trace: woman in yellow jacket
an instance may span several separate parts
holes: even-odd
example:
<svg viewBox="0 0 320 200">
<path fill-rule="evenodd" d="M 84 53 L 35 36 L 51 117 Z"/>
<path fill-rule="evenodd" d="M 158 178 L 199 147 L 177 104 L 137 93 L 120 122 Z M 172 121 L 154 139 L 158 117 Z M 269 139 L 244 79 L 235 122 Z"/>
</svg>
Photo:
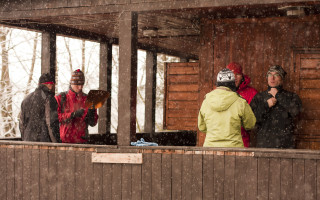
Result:
<svg viewBox="0 0 320 200">
<path fill-rule="evenodd" d="M 241 126 L 248 130 L 252 129 L 255 125 L 256 119 L 248 103 L 240 96 L 236 93 L 235 78 L 233 72 L 228 69 L 222 69 L 217 76 L 217 88 L 206 95 L 201 107 L 198 118 L 198 127 L 200 131 L 206 133 L 206 137 L 203 147 L 244 147 L 241 134 Z"/>
</svg>

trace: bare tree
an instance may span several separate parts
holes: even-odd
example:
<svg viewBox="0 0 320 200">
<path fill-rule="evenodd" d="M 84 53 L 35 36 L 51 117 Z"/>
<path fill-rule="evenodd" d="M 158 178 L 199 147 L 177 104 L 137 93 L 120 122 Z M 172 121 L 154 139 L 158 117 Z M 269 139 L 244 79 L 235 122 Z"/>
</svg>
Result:
<svg viewBox="0 0 320 200">
<path fill-rule="evenodd" d="M 0 34 L 1 58 L 2 64 L 1 69 L 0 90 L 2 95 L 5 99 L 1 102 L 0 106 L 1 112 L 1 117 L 3 121 L 3 127 L 5 134 L 5 136 L 16 135 L 14 127 L 15 127 L 14 121 L 12 117 L 12 87 L 10 82 L 9 71 L 8 55 L 7 42 L 7 36 L 10 30 L 4 27 L 0 27 Z"/>
<path fill-rule="evenodd" d="M 36 33 L 35 37 L 34 38 L 33 51 L 31 63 L 31 67 L 28 80 L 27 87 L 25 93 L 26 94 L 30 93 L 29 92 L 30 87 L 32 79 L 35 66 L 36 57 L 36 53 L 37 49 L 38 39 L 39 33 Z"/>
</svg>

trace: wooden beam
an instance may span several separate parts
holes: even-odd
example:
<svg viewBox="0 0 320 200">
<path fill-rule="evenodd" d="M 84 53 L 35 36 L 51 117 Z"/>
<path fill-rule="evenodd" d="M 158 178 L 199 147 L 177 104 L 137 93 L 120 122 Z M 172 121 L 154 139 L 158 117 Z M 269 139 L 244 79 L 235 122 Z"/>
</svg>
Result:
<svg viewBox="0 0 320 200">
<path fill-rule="evenodd" d="M 150 133 L 151 138 L 155 131 L 155 117 L 156 97 L 156 84 L 157 64 L 157 53 L 155 52 L 147 51 L 146 56 L 146 74 L 145 95 L 145 119 L 144 130 L 146 133 Z"/>
<path fill-rule="evenodd" d="M 113 44 L 118 44 L 118 39 L 116 38 L 109 38 L 104 35 L 98 34 L 91 32 L 68 27 L 50 24 L 41 24 L 37 22 L 34 22 L 30 20 L 14 20 L 10 21 L 0 21 L 0 24 L 11 27 L 18 28 L 22 28 L 43 32 L 50 32 L 61 35 L 66 36 L 94 41 L 99 42 L 106 42 L 106 41 Z"/>
<path fill-rule="evenodd" d="M 137 13 L 130 12 L 124 11 L 119 20 L 119 80 L 118 103 L 118 130 L 117 137 L 118 145 L 123 146 L 129 146 L 131 141 L 135 141 L 136 127 L 136 106 L 137 84 L 137 36 L 138 20 Z"/>
<path fill-rule="evenodd" d="M 148 51 L 155 51 L 155 52 L 164 54 L 172 56 L 181 57 L 186 57 L 190 59 L 197 60 L 199 59 L 199 55 L 189 54 L 185 52 L 181 52 L 170 49 L 158 47 L 152 45 L 148 45 L 140 43 L 138 45 L 139 50 L 140 49 L 142 49 Z"/>
<path fill-rule="evenodd" d="M 124 10 L 133 12 L 150 11 L 156 11 L 172 9 L 185 9 L 206 8 L 210 7 L 212 8 L 226 6 L 238 6 L 274 4 L 278 4 L 282 5 L 286 4 L 301 4 L 316 5 L 318 2 L 307 0 L 262 0 L 258 1 L 248 0 L 240 0 L 236 1 L 232 0 L 216 1 L 201 0 L 197 1 L 192 0 L 176 1 L 151 0 L 147 2 L 135 3 L 127 4 L 115 3 L 115 0 L 111 5 L 109 1 L 104 1 L 107 2 L 98 6 L 93 5 L 91 6 L 81 6 L 77 7 L 75 6 L 65 7 L 55 6 L 54 10 L 51 8 L 49 13 L 45 6 L 40 9 L 23 8 L 21 9 L 15 4 L 10 1 L 6 1 L 5 8 L 0 8 L 0 19 L 8 19 L 31 18 L 33 17 L 71 15 L 69 14 L 77 15 L 106 13 L 115 13 L 124 11 Z M 34 2 L 33 7 L 38 6 Z"/>
<path fill-rule="evenodd" d="M 104 42 L 100 42 L 100 55 L 99 76 L 99 88 L 100 90 L 104 90 L 110 93 L 110 97 L 109 97 L 104 105 L 99 110 L 99 123 L 98 132 L 101 134 L 105 134 L 110 137 L 111 121 L 111 90 L 112 84 L 111 86 L 112 80 L 112 44 Z"/>
<path fill-rule="evenodd" d="M 54 33 L 44 32 L 42 33 L 41 60 L 41 73 L 46 73 L 55 74 L 56 70 L 56 36 Z"/>
</svg>

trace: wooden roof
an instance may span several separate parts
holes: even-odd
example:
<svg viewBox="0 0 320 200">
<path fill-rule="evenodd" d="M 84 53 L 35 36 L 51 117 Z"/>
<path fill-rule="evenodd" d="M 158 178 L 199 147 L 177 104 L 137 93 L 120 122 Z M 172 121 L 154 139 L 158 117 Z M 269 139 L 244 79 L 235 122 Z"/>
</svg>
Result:
<svg viewBox="0 0 320 200">
<path fill-rule="evenodd" d="M 119 18 L 124 10 L 138 11 L 138 36 L 139 48 L 144 49 L 153 49 L 160 52 L 187 58 L 198 59 L 199 57 L 201 18 L 211 18 L 215 19 L 232 18 L 258 18 L 265 17 L 282 16 L 286 15 L 286 11 L 278 8 L 289 5 L 293 5 L 306 6 L 306 14 L 320 14 L 320 2 L 308 1 L 295 1 L 283 0 L 276 4 L 270 3 L 274 1 L 260 0 L 259 5 L 251 3 L 254 1 L 244 0 L 237 2 L 222 1 L 218 3 L 208 2 L 204 0 L 192 1 L 169 1 L 152 0 L 148 3 L 141 0 L 131 0 L 131 4 L 124 0 L 112 1 L 91 0 L 79 1 L 72 0 L 66 1 L 56 1 L 30 0 L 23 3 L 16 1 L 11 1 L 6 4 L 0 10 L 0 23 L 8 25 L 16 26 L 48 31 L 54 31 L 58 34 L 68 35 L 78 37 L 95 40 L 107 39 L 114 43 L 118 43 L 119 29 Z M 146 35 L 146 31 L 153 32 L 154 36 Z"/>
</svg>

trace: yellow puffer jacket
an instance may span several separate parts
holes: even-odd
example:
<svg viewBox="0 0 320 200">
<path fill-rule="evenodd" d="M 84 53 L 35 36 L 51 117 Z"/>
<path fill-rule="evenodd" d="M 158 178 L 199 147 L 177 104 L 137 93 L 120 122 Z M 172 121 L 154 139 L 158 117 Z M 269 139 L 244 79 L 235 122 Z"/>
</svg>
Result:
<svg viewBox="0 0 320 200">
<path fill-rule="evenodd" d="M 206 137 L 203 147 L 244 147 L 241 134 L 241 125 L 247 130 L 252 129 L 256 123 L 256 119 L 249 105 L 246 100 L 241 97 L 236 93 L 232 91 L 226 87 L 219 87 L 206 95 L 205 99 L 202 104 L 198 117 L 198 127 L 200 131 L 206 133 Z"/>
</svg>

